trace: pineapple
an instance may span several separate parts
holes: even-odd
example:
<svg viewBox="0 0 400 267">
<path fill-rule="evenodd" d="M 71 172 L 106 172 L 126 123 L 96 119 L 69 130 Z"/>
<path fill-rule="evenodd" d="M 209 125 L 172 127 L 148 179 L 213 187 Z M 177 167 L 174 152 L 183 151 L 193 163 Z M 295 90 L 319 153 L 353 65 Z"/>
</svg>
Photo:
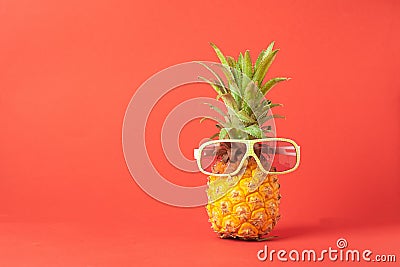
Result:
<svg viewBox="0 0 400 267">
<path fill-rule="evenodd" d="M 208 179 L 208 187 L 207 191 L 208 201 L 206 208 L 212 228 L 221 238 L 236 238 L 248 240 L 260 240 L 272 230 L 280 218 L 279 206 L 280 198 L 278 178 L 276 174 L 266 174 L 261 171 L 253 157 L 248 157 L 237 175 L 229 176 L 220 176 L 210 175 Z M 212 105 L 209 106 L 217 111 L 224 117 L 225 121 L 213 118 L 218 122 L 217 126 L 219 130 L 211 139 L 217 136 L 221 139 L 242 139 L 247 140 L 264 138 L 273 133 L 270 126 L 262 126 L 266 122 L 275 118 L 282 118 L 282 116 L 270 113 L 271 109 L 280 105 L 267 100 L 265 96 L 273 86 L 282 81 L 288 80 L 288 78 L 274 78 L 264 82 L 266 74 L 278 51 L 273 49 L 273 41 L 268 47 L 260 53 L 255 63 L 252 63 L 249 51 L 239 54 L 237 61 L 232 57 L 225 57 L 219 48 L 211 43 L 223 67 L 223 72 L 226 79 L 225 84 L 215 71 L 211 72 L 218 78 L 214 81 L 200 77 L 211 85 L 218 94 L 217 98 L 222 100 L 227 108 L 227 113 Z M 212 167 L 212 172 L 216 174 L 223 174 L 229 166 L 236 166 L 232 159 L 232 155 L 222 150 L 220 159 Z M 211 71 L 211 67 L 202 64 Z"/>
</svg>

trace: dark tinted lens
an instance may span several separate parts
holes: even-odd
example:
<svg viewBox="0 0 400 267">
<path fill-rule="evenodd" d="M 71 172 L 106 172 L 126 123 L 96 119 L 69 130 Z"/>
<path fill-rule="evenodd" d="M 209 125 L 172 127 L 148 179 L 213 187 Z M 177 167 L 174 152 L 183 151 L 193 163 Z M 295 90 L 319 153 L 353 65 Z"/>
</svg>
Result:
<svg viewBox="0 0 400 267">
<path fill-rule="evenodd" d="M 203 170 L 207 171 L 208 172 L 212 172 L 212 171 L 211 167 L 215 164 L 218 159 L 217 154 L 216 155 L 218 144 L 210 144 L 212 145 L 205 146 L 201 151 L 200 160 L 200 164 Z"/>
<path fill-rule="evenodd" d="M 256 154 L 259 158 L 265 170 L 280 172 L 286 171 L 291 169 L 295 167 L 297 158 L 296 151 L 295 147 L 291 143 L 284 141 L 266 141 L 262 142 L 259 142 L 254 145 L 254 150 Z"/>
<path fill-rule="evenodd" d="M 246 145 L 242 143 L 232 142 L 223 142 L 219 143 L 216 143 L 205 146 L 201 152 L 200 159 L 201 167 L 206 171 L 211 173 L 230 174 L 236 171 L 246 152 Z"/>
</svg>

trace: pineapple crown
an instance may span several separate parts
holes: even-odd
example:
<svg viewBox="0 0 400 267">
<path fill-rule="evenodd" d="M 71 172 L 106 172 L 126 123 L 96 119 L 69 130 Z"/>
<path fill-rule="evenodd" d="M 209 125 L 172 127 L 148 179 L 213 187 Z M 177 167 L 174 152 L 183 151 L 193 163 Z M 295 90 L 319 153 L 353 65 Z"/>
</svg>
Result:
<svg viewBox="0 0 400 267">
<path fill-rule="evenodd" d="M 272 132 L 272 126 L 262 126 L 268 121 L 275 118 L 283 118 L 285 117 L 277 114 L 272 114 L 271 109 L 283 105 L 278 103 L 273 103 L 265 97 L 268 93 L 276 84 L 290 79 L 285 77 L 276 77 L 264 82 L 265 77 L 279 50 L 273 49 L 274 41 L 266 49 L 262 50 L 258 56 L 256 61 L 253 65 L 250 55 L 249 50 L 239 54 L 237 60 L 230 56 L 225 56 L 215 44 L 210 43 L 220 61 L 224 79 L 214 70 L 210 67 L 203 63 L 199 62 L 213 74 L 215 80 L 207 79 L 203 77 L 198 77 L 210 84 L 217 93 L 217 99 L 222 99 L 228 111 L 224 112 L 219 108 L 208 103 L 211 108 L 223 116 L 224 120 L 212 117 L 204 117 L 201 122 L 206 119 L 211 119 L 217 122 L 216 126 L 220 131 L 209 138 L 212 139 L 218 136 L 220 140 L 225 138 L 244 139 L 250 139 L 265 138 L 267 134 Z"/>
</svg>

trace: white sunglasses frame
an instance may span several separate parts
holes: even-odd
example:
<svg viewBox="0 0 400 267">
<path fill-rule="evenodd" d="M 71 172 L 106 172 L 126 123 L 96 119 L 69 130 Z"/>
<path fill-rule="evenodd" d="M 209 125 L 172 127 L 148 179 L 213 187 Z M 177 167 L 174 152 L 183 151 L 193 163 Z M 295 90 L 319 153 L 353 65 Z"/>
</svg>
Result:
<svg viewBox="0 0 400 267">
<path fill-rule="evenodd" d="M 292 172 L 297 169 L 300 163 L 300 146 L 294 141 L 290 139 L 284 138 L 265 138 L 261 139 L 254 139 L 250 140 L 236 139 L 229 139 L 213 140 L 203 143 L 198 149 L 194 149 L 194 158 L 196 159 L 199 170 L 203 173 L 207 175 L 216 176 L 233 176 L 238 174 L 242 168 L 246 159 L 251 156 L 254 158 L 257 163 L 259 168 L 266 174 L 284 174 Z M 200 158 L 201 160 L 201 153 L 204 148 L 209 145 L 224 142 L 233 142 L 246 144 L 246 150 L 245 154 L 242 159 L 237 168 L 233 173 L 225 174 L 219 174 L 208 172 L 202 168 Z M 279 172 L 273 171 L 269 171 L 265 170 L 260 161 L 254 150 L 254 144 L 258 142 L 264 142 L 267 141 L 280 141 L 287 142 L 293 145 L 295 149 L 296 153 L 296 163 L 294 167 L 288 170 L 283 171 Z M 295 156 L 290 152 L 285 151 L 285 147 L 279 148 L 282 149 L 281 154 L 291 155 Z"/>
</svg>

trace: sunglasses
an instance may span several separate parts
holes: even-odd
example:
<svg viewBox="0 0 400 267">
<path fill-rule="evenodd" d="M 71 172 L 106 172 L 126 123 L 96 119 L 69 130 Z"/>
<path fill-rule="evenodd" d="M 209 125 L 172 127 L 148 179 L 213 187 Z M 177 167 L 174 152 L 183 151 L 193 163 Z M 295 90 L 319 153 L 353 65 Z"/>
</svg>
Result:
<svg viewBox="0 0 400 267">
<path fill-rule="evenodd" d="M 300 158 L 300 147 L 292 140 L 284 138 L 266 138 L 264 139 L 246 140 L 226 139 L 209 141 L 203 144 L 197 149 L 194 150 L 194 158 L 196 159 L 199 170 L 206 175 L 219 176 L 232 176 L 238 174 L 249 157 L 253 157 L 257 163 L 260 170 L 265 173 L 276 174 L 284 174 L 294 171 L 299 166 Z M 227 166 L 222 174 L 215 170 L 215 165 L 221 161 L 226 162 Z"/>
</svg>

